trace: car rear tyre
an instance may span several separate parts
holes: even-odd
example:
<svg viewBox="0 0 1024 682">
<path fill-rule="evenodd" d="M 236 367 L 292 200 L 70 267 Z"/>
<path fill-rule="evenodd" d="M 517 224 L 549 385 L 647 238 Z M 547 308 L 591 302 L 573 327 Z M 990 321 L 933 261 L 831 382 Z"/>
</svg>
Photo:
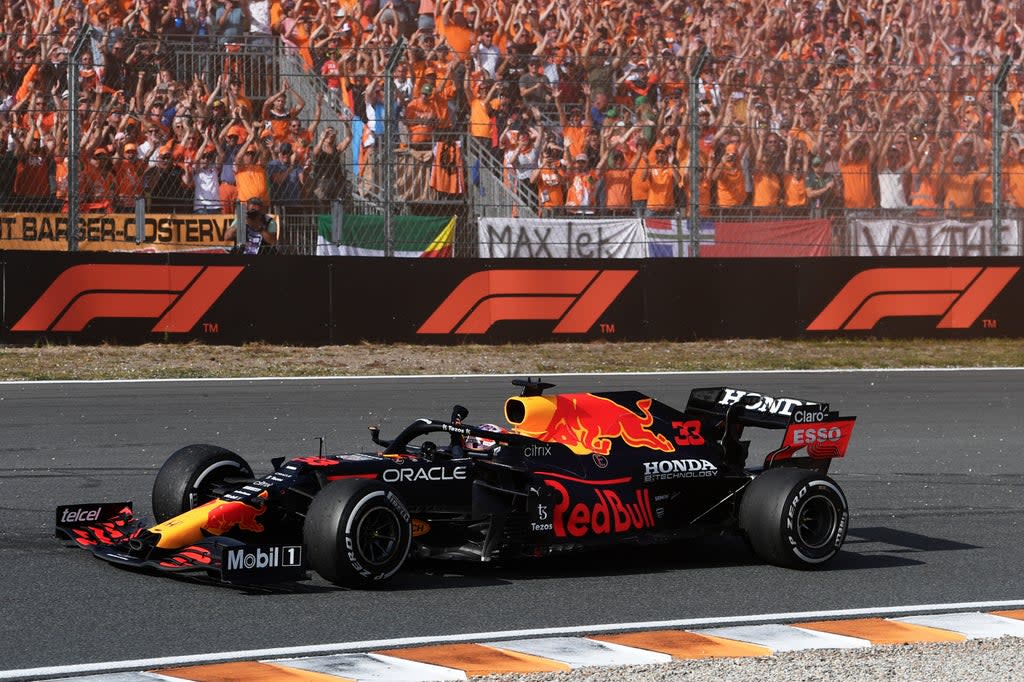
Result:
<svg viewBox="0 0 1024 682">
<path fill-rule="evenodd" d="M 739 522 L 756 554 L 768 563 L 795 568 L 810 568 L 822 565 L 838 553 L 845 539 L 849 517 L 848 505 L 844 493 L 832 479 L 816 472 L 794 468 L 780 468 L 766 471 L 753 480 L 747 488 L 740 503 Z"/>
<path fill-rule="evenodd" d="M 217 497 L 229 487 L 241 486 L 255 478 L 251 467 L 242 457 L 231 451 L 217 446 L 202 444 L 194 444 L 179 449 L 168 458 L 159 471 L 153 486 L 152 501 L 154 515 L 158 522 L 163 522 L 201 505 Z"/>
<path fill-rule="evenodd" d="M 369 480 L 342 480 L 331 483 L 316 495 L 308 510 L 304 526 L 304 541 L 310 566 L 325 579 L 335 584 L 348 587 L 366 587 L 387 580 L 399 570 L 408 555 L 411 544 L 411 515 L 396 493 L 388 486 Z"/>
</svg>

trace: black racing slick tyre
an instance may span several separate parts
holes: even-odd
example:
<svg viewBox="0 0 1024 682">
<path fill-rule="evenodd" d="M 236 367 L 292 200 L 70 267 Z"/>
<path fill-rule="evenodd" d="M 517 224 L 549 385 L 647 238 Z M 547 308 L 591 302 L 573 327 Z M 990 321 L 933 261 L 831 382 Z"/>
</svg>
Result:
<svg viewBox="0 0 1024 682">
<path fill-rule="evenodd" d="M 766 471 L 755 478 L 745 490 L 740 504 L 739 523 L 756 554 L 765 561 L 776 565 L 795 568 L 812 568 L 826 563 L 838 553 L 846 536 L 849 514 L 847 501 L 840 487 L 830 478 L 816 472 L 797 468 L 779 468 Z"/>
<path fill-rule="evenodd" d="M 389 487 L 380 483 L 363 479 L 352 479 L 332 482 L 315 496 L 308 510 L 304 525 L 303 535 L 309 564 L 323 578 L 337 585 L 348 587 L 367 587 L 386 581 L 399 570 L 409 553 L 412 538 L 411 515 L 396 493 Z"/>
<path fill-rule="evenodd" d="M 158 472 L 152 491 L 152 503 L 154 516 L 158 522 L 163 522 L 201 505 L 217 497 L 229 487 L 239 487 L 255 478 L 251 467 L 242 457 L 231 451 L 217 446 L 202 444 L 194 444 L 179 449 L 169 457 Z"/>
</svg>

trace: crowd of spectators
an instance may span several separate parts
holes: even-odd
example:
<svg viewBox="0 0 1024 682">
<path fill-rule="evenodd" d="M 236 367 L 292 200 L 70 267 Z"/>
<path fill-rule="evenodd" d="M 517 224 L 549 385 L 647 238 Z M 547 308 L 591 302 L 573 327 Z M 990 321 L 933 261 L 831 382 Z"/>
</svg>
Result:
<svg viewBox="0 0 1024 682">
<path fill-rule="evenodd" d="M 351 188 L 370 194 L 381 184 L 385 117 L 397 119 L 396 159 L 413 159 L 435 196 L 463 193 L 462 137 L 493 158 L 509 186 L 550 215 L 671 215 L 688 207 L 693 191 L 702 211 L 823 216 L 837 210 L 961 217 L 979 215 L 993 202 L 993 143 L 998 118 L 1004 195 L 1008 206 L 1024 208 L 1024 64 L 1024 3 L 989 0 L 786 0 L 395 0 L 8 0 L 0 11 L 0 201 L 7 210 L 58 210 L 67 202 L 68 107 L 76 106 L 81 122 L 79 193 L 84 211 L 132 211 L 136 196 L 147 196 L 150 211 L 227 212 L 254 196 L 271 205 L 318 211 Z M 287 78 L 275 92 L 260 69 L 232 68 L 253 55 L 281 44 L 295 52 L 322 96 L 306 103 Z M 184 45 L 191 51 L 235 55 L 209 61 L 204 72 L 181 73 L 172 55 Z M 67 58 L 77 36 L 92 31 L 77 67 L 78 102 L 68 102 Z M 1000 110 L 993 111 L 992 82 L 1005 59 L 1012 66 Z M 388 85 L 385 66 L 400 39 L 407 45 Z M 696 112 L 689 105 L 689 74 L 700 68 Z M 352 116 L 362 121 L 360 139 L 352 140 Z M 691 188 L 691 156 L 698 170 Z"/>
</svg>

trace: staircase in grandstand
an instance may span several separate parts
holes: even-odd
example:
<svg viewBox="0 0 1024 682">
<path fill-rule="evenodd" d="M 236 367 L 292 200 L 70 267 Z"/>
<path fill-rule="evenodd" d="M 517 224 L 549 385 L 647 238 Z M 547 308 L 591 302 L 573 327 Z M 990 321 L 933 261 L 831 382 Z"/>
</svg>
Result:
<svg viewBox="0 0 1024 682">
<path fill-rule="evenodd" d="M 467 135 L 467 152 L 465 156 L 470 178 L 468 185 L 472 188 L 475 214 L 480 217 L 510 217 L 533 218 L 537 217 L 538 196 L 532 189 L 521 185 L 515 190 L 509 187 L 502 179 L 504 171 L 501 162 L 474 137 Z"/>
</svg>

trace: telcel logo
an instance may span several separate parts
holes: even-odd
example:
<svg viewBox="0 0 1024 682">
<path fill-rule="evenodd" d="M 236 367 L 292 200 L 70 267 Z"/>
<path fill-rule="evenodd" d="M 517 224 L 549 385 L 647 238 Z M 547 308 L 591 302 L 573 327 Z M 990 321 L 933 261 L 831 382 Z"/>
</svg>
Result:
<svg viewBox="0 0 1024 682">
<path fill-rule="evenodd" d="M 101 508 L 89 509 L 83 509 L 64 509 L 61 519 L 61 523 L 76 523 L 94 521 L 98 520 L 101 512 Z"/>
</svg>

